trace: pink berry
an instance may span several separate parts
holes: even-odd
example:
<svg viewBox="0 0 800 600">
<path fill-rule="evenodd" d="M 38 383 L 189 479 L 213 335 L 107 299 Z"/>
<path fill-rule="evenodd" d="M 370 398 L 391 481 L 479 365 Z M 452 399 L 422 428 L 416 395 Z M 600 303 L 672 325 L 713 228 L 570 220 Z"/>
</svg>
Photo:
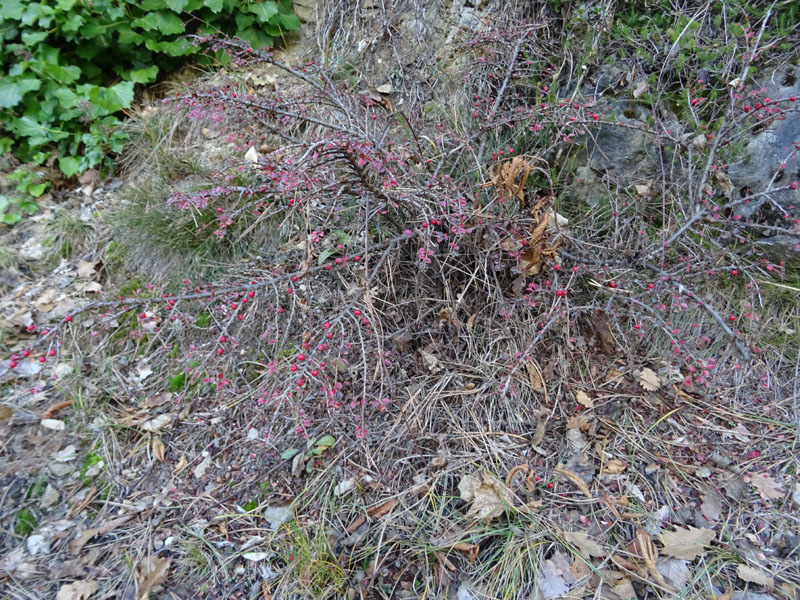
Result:
<svg viewBox="0 0 800 600">
<path fill-rule="evenodd" d="M 248 297 L 253 298 L 255 294 L 255 292 L 251 290 L 251 291 L 248 292 Z"/>
<path fill-rule="evenodd" d="M 297 359 L 300 361 L 304 361 L 306 357 L 305 355 L 301 353 L 301 354 L 298 355 Z"/>
<path fill-rule="evenodd" d="M 219 341 L 221 343 L 225 343 L 226 341 L 226 337 L 224 336 L 220 336 Z"/>
<path fill-rule="evenodd" d="M 359 316 L 361 315 L 361 311 L 359 310 L 355 310 L 354 313 L 355 316 Z"/>
<path fill-rule="evenodd" d="M 65 317 L 65 321 L 67 322 L 71 322 L 73 319 L 74 318 L 70 315 L 68 315 Z"/>
<path fill-rule="evenodd" d="M 46 361 L 46 357 L 44 355 L 39 357 L 39 362 L 44 363 Z"/>
<path fill-rule="evenodd" d="M 24 350 L 23 353 L 23 357 L 27 358 L 28 357 L 30 356 L 30 351 L 28 350 Z"/>
<path fill-rule="evenodd" d="M 49 354 L 50 357 L 52 357 L 56 356 L 56 351 L 53 349 L 51 349 L 48 354 Z"/>
<path fill-rule="evenodd" d="M 17 362 L 15 361 L 11 361 L 9 364 L 9 369 L 13 369 L 17 367 Z"/>
<path fill-rule="evenodd" d="M 220 355 L 224 354 L 224 349 L 222 348 L 218 348 L 217 350 L 217 354 Z"/>
</svg>

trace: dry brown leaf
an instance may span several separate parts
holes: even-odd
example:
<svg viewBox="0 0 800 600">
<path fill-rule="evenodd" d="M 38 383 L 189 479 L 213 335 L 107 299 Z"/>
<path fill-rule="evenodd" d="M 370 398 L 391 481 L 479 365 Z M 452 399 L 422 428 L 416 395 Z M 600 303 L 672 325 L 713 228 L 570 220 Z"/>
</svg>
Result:
<svg viewBox="0 0 800 600">
<path fill-rule="evenodd" d="M 564 532 L 563 537 L 566 542 L 575 545 L 584 557 L 603 557 L 607 555 L 607 551 L 598 543 L 591 539 L 587 533 L 575 531 L 576 532 Z"/>
<path fill-rule="evenodd" d="M 165 413 L 146 420 L 139 424 L 139 427 L 143 430 L 151 433 L 155 433 L 168 426 L 172 423 L 175 418 L 175 415 L 170 413 Z"/>
<path fill-rule="evenodd" d="M 188 464 L 188 460 L 185 455 L 181 455 L 180 459 L 179 459 L 174 468 L 173 473 L 176 474 L 180 473 Z"/>
<path fill-rule="evenodd" d="M 93 580 L 77 580 L 71 583 L 62 585 L 57 594 L 56 600 L 86 600 L 99 588 L 99 584 Z"/>
<path fill-rule="evenodd" d="M 655 391 L 659 389 L 662 383 L 660 377 L 651 369 L 646 367 L 637 373 L 639 386 L 648 391 Z"/>
<path fill-rule="evenodd" d="M 666 531 L 661 534 L 661 540 L 664 546 L 661 553 L 680 559 L 692 560 L 699 556 L 703 555 L 707 552 L 705 548 L 709 543 L 715 539 L 716 535 L 711 529 L 689 526 L 685 528 L 679 526 L 673 531 Z"/>
<path fill-rule="evenodd" d="M 367 515 L 371 518 L 379 518 L 389 513 L 397 504 L 397 499 L 389 499 L 381 504 L 373 507 L 367 510 Z"/>
<path fill-rule="evenodd" d="M 9 407 L 4 406 L 0 406 L 0 424 L 4 421 L 8 420 L 12 417 L 13 413 L 13 409 Z"/>
<path fill-rule="evenodd" d="M 582 390 L 577 390 L 575 394 L 577 402 L 586 408 L 594 408 L 594 401 L 590 398 L 586 392 Z"/>
<path fill-rule="evenodd" d="M 86 544 L 90 540 L 97 535 L 103 535 L 113 530 L 131 520 L 134 515 L 126 515 L 106 522 L 99 527 L 88 529 L 84 531 L 76 538 L 70 541 L 68 545 L 68 552 L 73 555 L 78 555 Z"/>
<path fill-rule="evenodd" d="M 785 492 L 782 486 L 775 481 L 773 477 L 765 473 L 754 473 L 750 475 L 750 483 L 759 490 L 761 496 L 764 500 L 781 498 L 784 496 Z"/>
<path fill-rule="evenodd" d="M 601 474 L 608 474 L 615 475 L 624 472 L 627 467 L 626 463 L 620 460 L 616 459 L 611 459 L 603 465 L 601 470 Z"/>
<path fill-rule="evenodd" d="M 575 579 L 571 571 L 571 562 L 569 556 L 565 553 L 557 550 L 550 559 L 544 561 L 540 566 L 538 580 L 538 589 L 543 600 L 553 600 L 566 597 L 575 581 Z"/>
<path fill-rule="evenodd" d="M 464 476 L 458 486 L 461 499 L 472 503 L 466 517 L 473 517 L 488 520 L 504 515 L 506 508 L 513 505 L 513 494 L 503 483 L 486 471 Z"/>
<path fill-rule="evenodd" d="M 646 80 L 640 80 L 636 86 L 633 91 L 633 95 L 635 99 L 639 99 L 646 93 L 648 89 L 648 85 Z"/>
<path fill-rule="evenodd" d="M 154 455 L 159 462 L 163 462 L 165 454 L 165 446 L 163 442 L 160 438 L 154 438 L 152 442 L 152 450 Z"/>
<path fill-rule="evenodd" d="M 769 573 L 758 567 L 752 567 L 748 565 L 740 564 L 737 568 L 737 576 L 744 581 L 752 583 L 770 588 L 774 588 L 774 578 Z"/>
<path fill-rule="evenodd" d="M 155 586 L 159 585 L 166 581 L 168 574 L 170 563 L 170 559 L 166 557 L 153 556 L 149 556 L 137 566 L 137 579 L 138 589 L 137 596 L 138 600 L 148 600 L 151 589 Z"/>
<path fill-rule="evenodd" d="M 532 388 L 536 391 L 544 391 L 544 382 L 541 370 L 533 359 L 529 359 L 526 363 L 530 383 Z"/>
<path fill-rule="evenodd" d="M 421 354 L 425 364 L 431 373 L 437 373 L 443 370 L 441 363 L 436 356 L 424 350 L 420 350 L 420 354 Z"/>
</svg>

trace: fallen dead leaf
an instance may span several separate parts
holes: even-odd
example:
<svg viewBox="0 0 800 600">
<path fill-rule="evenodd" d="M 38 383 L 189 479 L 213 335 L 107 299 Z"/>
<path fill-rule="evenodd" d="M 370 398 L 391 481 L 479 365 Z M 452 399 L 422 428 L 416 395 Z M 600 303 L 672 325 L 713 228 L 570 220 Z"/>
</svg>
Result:
<svg viewBox="0 0 800 600">
<path fill-rule="evenodd" d="M 737 576 L 744 581 L 752 583 L 770 588 L 774 588 L 774 578 L 767 572 L 760 568 L 742 564 L 737 567 Z"/>
<path fill-rule="evenodd" d="M 163 462 L 165 454 L 165 446 L 163 442 L 160 438 L 154 438 L 152 442 L 152 450 L 154 455 L 159 462 Z"/>
<path fill-rule="evenodd" d="M 640 80 L 636 86 L 633 91 L 633 95 L 635 99 L 639 99 L 646 93 L 648 89 L 648 85 L 646 80 Z"/>
<path fill-rule="evenodd" d="M 83 600 L 87 599 L 99 588 L 99 584 L 93 580 L 78 580 L 71 583 L 62 585 L 57 594 L 56 600 Z"/>
<path fill-rule="evenodd" d="M 761 497 L 766 500 L 782 498 L 785 492 L 782 486 L 775 481 L 773 477 L 765 473 L 754 473 L 750 475 L 750 483 L 759 490 Z"/>
<path fill-rule="evenodd" d="M 442 371 L 442 367 L 441 363 L 436 356 L 424 350 L 420 350 L 420 354 L 421 354 L 424 361 L 431 373 L 437 373 Z"/>
<path fill-rule="evenodd" d="M 188 464 L 188 460 L 185 455 L 181 455 L 180 459 L 176 464 L 172 473 L 176 474 L 180 473 Z"/>
<path fill-rule="evenodd" d="M 155 433 L 163 429 L 172 423 L 175 418 L 175 415 L 170 413 L 165 413 L 146 420 L 138 426 L 143 430 L 151 433 Z"/>
<path fill-rule="evenodd" d="M 395 507 L 397 503 L 397 499 L 390 499 L 377 506 L 371 508 L 367 510 L 367 515 L 371 518 L 379 518 L 387 514 Z"/>
<path fill-rule="evenodd" d="M 624 472 L 627 467 L 626 463 L 618 459 L 611 459 L 604 464 L 601 470 L 601 474 L 608 474 L 615 475 Z"/>
<path fill-rule="evenodd" d="M 575 545 L 584 557 L 603 557 L 607 555 L 607 551 L 598 543 L 590 538 L 587 533 L 575 531 L 576 532 L 564 532 L 563 537 L 566 542 Z"/>
<path fill-rule="evenodd" d="M 689 561 L 673 558 L 660 558 L 657 562 L 657 568 L 660 573 L 668 584 L 679 590 L 685 590 L 691 576 L 691 571 L 689 567 Z"/>
<path fill-rule="evenodd" d="M 13 409 L 9 407 L 4 406 L 0 406 L 0 423 L 8 420 L 12 417 L 13 413 Z"/>
<path fill-rule="evenodd" d="M 577 402 L 586 408 L 594 408 L 594 401 L 590 398 L 586 392 L 582 390 L 577 390 L 575 394 Z"/>
<path fill-rule="evenodd" d="M 560 551 L 556 551 L 551 558 L 544 561 L 541 565 L 539 570 L 538 585 L 539 591 L 543 600 L 552 600 L 565 597 L 569 594 L 571 586 L 576 581 L 570 569 L 571 563 L 569 556 L 565 553 Z"/>
<path fill-rule="evenodd" d="M 513 494 L 503 483 L 486 471 L 464 476 L 459 483 L 460 496 L 462 500 L 472 503 L 466 516 L 487 520 L 491 520 L 504 514 L 506 508 L 513 505 Z"/>
<path fill-rule="evenodd" d="M 170 559 L 166 557 L 153 556 L 149 556 L 138 565 L 137 572 L 137 577 L 138 591 L 137 596 L 138 600 L 148 600 L 151 589 L 155 586 L 159 585 L 167 579 L 170 563 Z"/>
<path fill-rule="evenodd" d="M 687 528 L 679 527 L 672 531 L 666 531 L 661 534 L 661 540 L 664 546 L 661 552 L 669 556 L 680 559 L 692 560 L 699 556 L 704 555 L 707 551 L 705 547 L 715 539 L 716 535 L 711 529 L 688 526 Z"/>
<path fill-rule="evenodd" d="M 644 389 L 648 391 L 655 391 L 659 389 L 662 383 L 660 377 L 651 369 L 646 367 L 637 373 L 638 381 L 639 385 Z"/>
</svg>

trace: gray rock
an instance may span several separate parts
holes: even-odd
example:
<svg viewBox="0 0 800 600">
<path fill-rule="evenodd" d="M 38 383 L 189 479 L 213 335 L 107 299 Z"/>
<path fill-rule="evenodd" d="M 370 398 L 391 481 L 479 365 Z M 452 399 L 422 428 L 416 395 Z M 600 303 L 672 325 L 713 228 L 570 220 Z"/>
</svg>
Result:
<svg viewBox="0 0 800 600">
<path fill-rule="evenodd" d="M 786 114 L 782 120 L 775 121 L 769 128 L 755 135 L 748 143 L 740 160 L 730 166 L 728 171 L 736 189 L 750 188 L 753 193 L 767 190 L 773 177 L 783 162 L 787 164 L 783 178 L 774 182 L 773 187 L 783 186 L 793 180 L 800 167 L 800 162 L 796 156 L 790 161 L 785 160 L 800 141 L 800 113 L 796 110 Z M 786 98 L 792 95 L 800 96 L 800 75 L 795 68 L 789 66 L 775 72 L 760 84 L 765 89 L 764 96 L 774 99 Z M 786 205 L 800 203 L 800 190 L 788 190 L 773 194 L 771 199 Z M 737 208 L 737 213 L 746 218 L 751 217 L 766 200 L 762 199 Z M 781 108 L 790 108 L 788 103 Z M 788 73 L 793 68 L 795 73 Z"/>
</svg>

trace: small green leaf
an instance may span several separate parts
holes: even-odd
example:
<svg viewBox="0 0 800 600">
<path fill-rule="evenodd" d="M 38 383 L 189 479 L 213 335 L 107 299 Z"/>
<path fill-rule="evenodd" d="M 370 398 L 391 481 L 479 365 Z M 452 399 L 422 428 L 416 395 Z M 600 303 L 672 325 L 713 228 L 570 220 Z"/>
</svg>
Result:
<svg viewBox="0 0 800 600">
<path fill-rule="evenodd" d="M 204 5 L 211 10 L 211 11 L 216 14 L 222 11 L 223 5 L 223 0 L 205 0 Z"/>
<path fill-rule="evenodd" d="M 46 39 L 48 35 L 48 31 L 37 31 L 29 32 L 27 31 L 22 34 L 21 38 L 24 45 L 29 47 L 34 46 Z"/>
<path fill-rule="evenodd" d="M 127 73 L 126 79 L 127 79 L 136 83 L 148 83 L 154 81 L 156 78 L 159 70 L 158 66 L 154 65 L 153 66 L 146 68 L 132 70 Z"/>
<path fill-rule="evenodd" d="M 294 448 L 293 448 L 286 451 L 281 455 L 281 459 L 286 460 L 292 459 L 295 456 L 300 453 L 300 449 Z"/>
<path fill-rule="evenodd" d="M 256 15 L 261 23 L 268 22 L 271 16 L 278 14 L 278 5 L 273 1 L 268 0 L 257 4 L 250 5 L 250 11 Z"/>
<path fill-rule="evenodd" d="M 103 95 L 103 102 L 106 108 L 111 112 L 116 112 L 121 109 L 130 107 L 134 97 L 134 86 L 133 82 L 122 82 L 105 89 Z"/>
<path fill-rule="evenodd" d="M 64 157 L 59 157 L 59 166 L 62 172 L 66 177 L 70 178 L 78 172 L 80 165 L 80 158 L 72 156 L 68 156 Z"/>
<path fill-rule="evenodd" d="M 301 24 L 299 17 L 294 14 L 285 14 L 281 16 L 281 23 L 283 27 L 287 30 L 292 31 L 299 29 Z"/>
<path fill-rule="evenodd" d="M 57 0 L 56 7 L 61 11 L 70 11 L 73 7 L 77 0 Z"/>
<path fill-rule="evenodd" d="M 49 185 L 48 181 L 43 183 L 41 183 L 29 186 L 27 189 L 27 193 L 34 197 L 38 197 L 42 195 L 46 190 Z"/>
<path fill-rule="evenodd" d="M 26 7 L 20 0 L 4 0 L 0 5 L 0 19 L 5 20 L 20 20 Z"/>
<path fill-rule="evenodd" d="M 252 48 L 257 50 L 269 46 L 273 45 L 273 38 L 268 35 L 261 30 L 250 27 L 252 28 L 247 28 L 238 32 L 238 36 L 249 43 Z"/>
<path fill-rule="evenodd" d="M 325 435 L 316 442 L 316 446 L 326 448 L 334 446 L 336 442 L 336 440 L 333 436 L 329 435 Z"/>
<path fill-rule="evenodd" d="M 10 79 L 0 79 L 0 108 L 11 108 L 17 105 L 19 102 L 28 91 L 37 90 L 41 88 L 41 80 L 34 78 L 22 78 L 15 81 Z"/>
<path fill-rule="evenodd" d="M 336 249 L 329 248 L 324 250 L 320 253 L 318 259 L 318 265 L 324 264 L 332 255 L 336 253 Z"/>
<path fill-rule="evenodd" d="M 166 4 L 168 8 L 174 12 L 179 13 L 183 12 L 187 5 L 190 0 L 166 0 Z"/>
</svg>

